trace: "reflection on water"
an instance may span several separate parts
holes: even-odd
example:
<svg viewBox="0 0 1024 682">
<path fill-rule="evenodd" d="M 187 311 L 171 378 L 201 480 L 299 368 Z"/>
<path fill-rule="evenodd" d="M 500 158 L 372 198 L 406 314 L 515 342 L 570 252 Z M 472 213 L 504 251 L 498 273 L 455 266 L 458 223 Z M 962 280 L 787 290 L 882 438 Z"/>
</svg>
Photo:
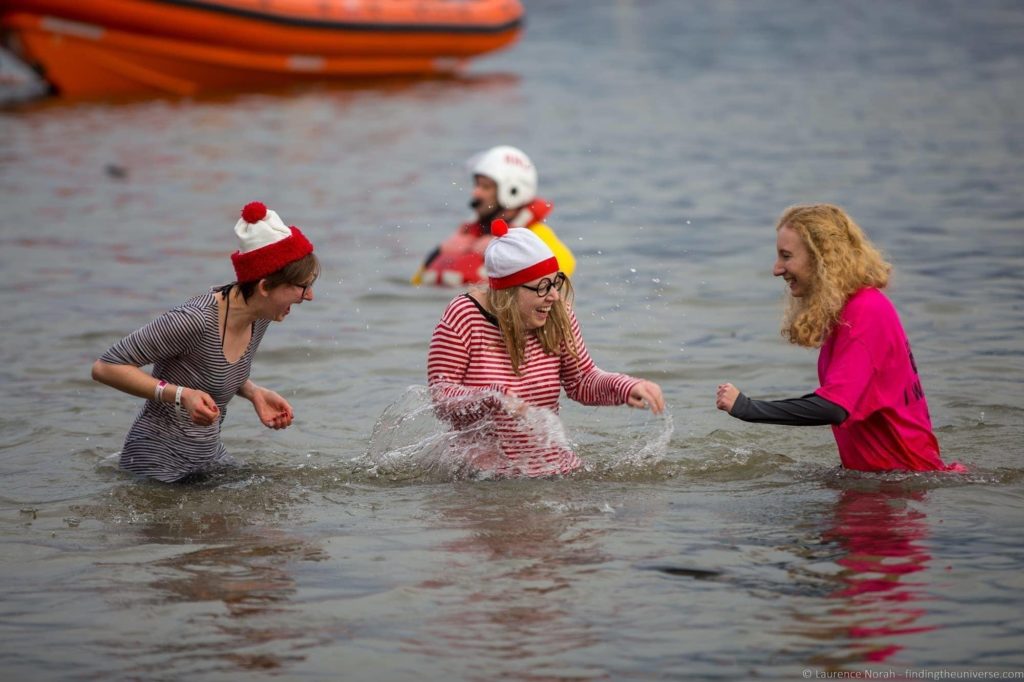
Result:
<svg viewBox="0 0 1024 682">
<path fill-rule="evenodd" d="M 601 637 L 573 617 L 573 583 L 584 580 L 611 558 L 602 550 L 603 532 L 581 526 L 571 514 L 544 501 L 543 494 L 531 489 L 529 482 L 486 484 L 502 486 L 500 491 L 489 491 L 479 485 L 460 484 L 456 495 L 440 494 L 426 504 L 437 508 L 444 524 L 458 530 L 462 537 L 443 543 L 440 549 L 446 557 L 442 573 L 424 582 L 421 587 L 439 591 L 440 616 L 430 620 L 425 630 L 432 635 L 405 642 L 413 651 L 433 655 L 446 651 L 457 651 L 468 659 L 469 680 L 493 680 L 493 662 L 503 661 L 515 668 L 517 662 L 534 661 L 526 667 L 528 679 L 542 679 L 546 671 L 542 661 L 561 654 L 598 645 Z"/>
<path fill-rule="evenodd" d="M 100 562 L 99 567 L 114 574 L 105 592 L 117 608 L 129 612 L 140 627 L 171 618 L 182 622 L 182 631 L 144 643 L 138 641 L 126 652 L 122 641 L 108 643 L 112 655 L 125 657 L 128 674 L 150 674 L 172 669 L 189 672 L 244 670 L 273 670 L 304 660 L 307 648 L 330 641 L 339 634 L 337 625 L 313 629 L 296 601 L 297 588 L 292 573 L 295 563 L 326 561 L 329 557 L 320 547 L 296 534 L 264 527 L 260 518 L 286 511 L 286 499 L 269 491 L 257 480 L 233 480 L 217 477 L 189 486 L 142 483 L 113 491 L 114 503 L 104 507 L 75 507 L 80 519 L 106 518 L 107 522 L 129 526 L 140 549 L 117 563 Z"/>
<path fill-rule="evenodd" d="M 181 659 L 189 659 L 186 668 L 207 667 L 209 661 L 224 660 L 242 669 L 273 669 L 305 659 L 303 649 L 331 639 L 326 633 L 314 631 L 301 622 L 299 607 L 290 603 L 297 589 L 288 569 L 295 561 L 319 561 L 326 558 L 320 551 L 285 538 L 255 535 L 248 537 L 232 537 L 230 543 L 134 566 L 134 571 L 154 576 L 140 591 L 138 600 L 118 597 L 123 607 L 168 613 L 185 611 L 187 628 L 194 629 L 180 641 L 172 643 L 153 643 L 148 652 L 132 651 L 131 659 L 143 655 L 177 667 L 182 665 Z M 214 521 L 204 519 L 203 524 L 208 528 Z"/>
<path fill-rule="evenodd" d="M 833 578 L 840 586 L 824 598 L 828 610 L 804 619 L 808 624 L 798 630 L 806 637 L 830 641 L 836 648 L 811 659 L 815 664 L 830 668 L 861 663 L 882 663 L 903 649 L 905 636 L 934 630 L 936 626 L 922 623 L 920 619 L 928 613 L 924 603 L 931 599 L 929 592 L 932 587 L 922 574 L 932 558 L 926 545 L 928 530 L 927 518 L 921 507 L 926 501 L 927 491 L 907 490 L 896 483 L 873 491 L 846 489 L 839 493 L 830 527 L 822 535 L 822 541 L 836 546 L 839 552 L 833 559 L 840 569 Z"/>
</svg>

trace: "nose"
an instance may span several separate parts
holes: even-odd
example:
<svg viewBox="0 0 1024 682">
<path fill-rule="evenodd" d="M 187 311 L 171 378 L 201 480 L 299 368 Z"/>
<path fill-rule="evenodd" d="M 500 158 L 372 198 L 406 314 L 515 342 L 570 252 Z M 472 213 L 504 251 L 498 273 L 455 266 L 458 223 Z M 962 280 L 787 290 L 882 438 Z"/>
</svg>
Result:
<svg viewBox="0 0 1024 682">
<path fill-rule="evenodd" d="M 310 301 L 314 301 L 314 295 L 312 285 L 304 291 L 303 296 L 303 300 Z"/>
<path fill-rule="evenodd" d="M 785 269 L 781 262 L 781 259 L 777 259 L 774 264 L 773 269 L 773 276 L 781 276 L 785 273 Z"/>
</svg>

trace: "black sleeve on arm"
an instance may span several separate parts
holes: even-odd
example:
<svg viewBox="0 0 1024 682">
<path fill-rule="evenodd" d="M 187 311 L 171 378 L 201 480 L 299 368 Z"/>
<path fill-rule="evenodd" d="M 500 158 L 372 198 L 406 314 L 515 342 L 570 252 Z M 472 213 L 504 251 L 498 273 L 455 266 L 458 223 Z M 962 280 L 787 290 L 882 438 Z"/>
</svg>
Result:
<svg viewBox="0 0 1024 682">
<path fill-rule="evenodd" d="M 811 426 L 833 424 L 839 424 L 847 419 L 848 413 L 844 408 L 813 393 L 797 398 L 774 401 L 753 400 L 740 393 L 737 398 L 730 413 L 734 417 L 750 422 L 797 426 Z"/>
<path fill-rule="evenodd" d="M 440 246 L 439 246 L 429 253 L 424 262 L 422 266 L 427 269 L 430 265 L 437 257 L 440 253 Z"/>
</svg>

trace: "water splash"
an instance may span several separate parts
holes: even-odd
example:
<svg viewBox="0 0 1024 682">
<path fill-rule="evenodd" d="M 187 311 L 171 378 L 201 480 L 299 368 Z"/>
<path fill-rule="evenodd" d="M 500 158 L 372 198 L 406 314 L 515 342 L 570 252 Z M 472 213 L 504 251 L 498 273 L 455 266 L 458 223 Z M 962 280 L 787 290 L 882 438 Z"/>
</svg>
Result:
<svg viewBox="0 0 1024 682">
<path fill-rule="evenodd" d="M 593 440 L 594 432 L 598 432 L 604 440 L 599 444 L 602 451 L 611 453 L 603 457 L 591 451 L 595 449 L 595 443 L 583 449 L 585 457 L 584 470 L 591 474 L 616 477 L 651 474 L 660 469 L 667 454 L 675 431 L 673 416 L 667 409 L 660 417 L 646 416 L 637 424 L 631 418 L 626 425 L 614 425 L 608 434 L 609 425 L 599 429 L 592 429 L 579 435 Z"/>
<path fill-rule="evenodd" d="M 354 460 L 355 474 L 373 478 L 383 477 L 393 481 L 483 479 L 496 478 L 508 460 L 502 446 L 505 438 L 515 439 L 517 452 L 580 452 L 579 443 L 570 437 L 558 415 L 547 409 L 526 406 L 498 392 L 489 393 L 482 397 L 496 406 L 494 416 L 479 413 L 480 395 L 468 401 L 456 399 L 445 403 L 445 421 L 440 420 L 429 387 L 411 385 L 400 398 L 386 408 L 375 423 L 367 453 Z M 636 428 L 617 429 L 611 434 L 587 432 L 579 434 L 591 443 L 585 452 L 582 470 L 591 475 L 620 474 L 624 471 L 650 471 L 665 457 L 674 429 L 672 417 L 666 413 L 653 434 L 649 418 Z M 588 450 L 616 453 L 609 458 L 592 460 Z M 554 464 L 550 474 L 557 474 Z"/>
<path fill-rule="evenodd" d="M 438 476 L 451 479 L 459 470 L 458 464 L 445 456 L 452 434 L 447 432 L 436 417 L 427 386 L 410 386 L 400 398 L 385 409 L 374 425 L 367 452 L 354 460 L 356 471 L 371 477 L 386 476 L 393 479 Z"/>
<path fill-rule="evenodd" d="M 616 461 L 616 465 L 627 465 L 636 467 L 653 465 L 661 461 L 667 453 L 669 444 L 674 433 L 674 423 L 672 414 L 666 410 L 661 420 L 661 430 L 652 437 L 638 442 L 639 449 L 627 452 Z"/>
</svg>

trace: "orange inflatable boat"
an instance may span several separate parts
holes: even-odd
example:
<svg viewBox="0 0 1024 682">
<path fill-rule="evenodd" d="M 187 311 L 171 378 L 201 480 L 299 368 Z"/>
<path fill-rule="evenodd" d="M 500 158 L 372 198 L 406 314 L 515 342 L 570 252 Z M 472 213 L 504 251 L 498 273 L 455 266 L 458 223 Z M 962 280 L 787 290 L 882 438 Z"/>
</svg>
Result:
<svg viewBox="0 0 1024 682">
<path fill-rule="evenodd" d="M 186 95 L 204 91 L 280 86 L 302 81 L 381 76 L 414 76 L 454 72 L 468 59 L 510 45 L 520 34 L 524 14 L 520 0 L 1 0 L 0 22 L 6 46 L 38 71 L 61 94 L 74 97 L 126 94 L 167 93 Z"/>
</svg>

